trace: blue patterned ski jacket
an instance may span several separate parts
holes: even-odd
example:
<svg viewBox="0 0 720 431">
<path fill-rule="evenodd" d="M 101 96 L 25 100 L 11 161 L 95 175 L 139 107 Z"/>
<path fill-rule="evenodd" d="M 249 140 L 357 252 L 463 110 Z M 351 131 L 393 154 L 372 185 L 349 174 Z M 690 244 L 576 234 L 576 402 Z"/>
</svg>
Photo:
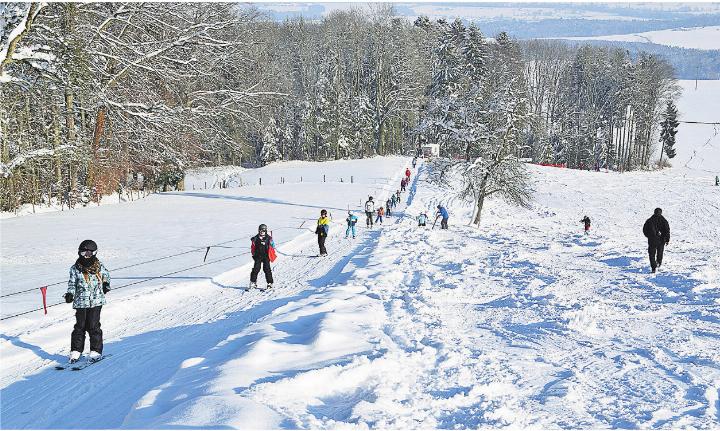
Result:
<svg viewBox="0 0 720 431">
<path fill-rule="evenodd" d="M 73 294 L 73 308 L 90 308 L 106 304 L 106 299 L 102 289 L 103 283 L 110 283 L 110 276 L 108 271 L 101 262 L 99 265 L 99 269 L 97 273 L 84 274 L 78 269 L 76 265 L 71 266 L 69 273 L 68 289 L 67 292 Z"/>
</svg>

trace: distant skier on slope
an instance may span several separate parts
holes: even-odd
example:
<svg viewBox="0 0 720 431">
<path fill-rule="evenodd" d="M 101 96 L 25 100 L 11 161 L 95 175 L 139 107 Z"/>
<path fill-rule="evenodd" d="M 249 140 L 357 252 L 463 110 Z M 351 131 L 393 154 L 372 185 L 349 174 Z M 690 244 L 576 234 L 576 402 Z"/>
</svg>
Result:
<svg viewBox="0 0 720 431">
<path fill-rule="evenodd" d="M 656 268 L 661 266 L 663 258 L 664 247 L 669 244 L 670 236 L 670 231 L 669 224 L 666 219 L 662 216 L 662 212 L 661 208 L 656 208 L 653 215 L 645 223 L 643 227 L 643 233 L 648 239 L 648 252 L 652 272 L 656 273 Z"/>
<path fill-rule="evenodd" d="M 267 232 L 267 226 L 261 223 L 258 228 L 258 234 L 251 238 L 251 254 L 254 261 L 254 265 L 250 277 L 250 288 L 257 288 L 257 277 L 259 273 L 261 265 L 265 275 L 268 289 L 273 287 L 273 278 L 270 263 L 274 261 L 276 257 L 275 246 L 273 239 Z"/>
<path fill-rule="evenodd" d="M 405 174 L 406 180 L 406 184 L 409 184 L 411 173 L 410 168 L 409 170 L 409 166 L 408 168 L 406 168 Z"/>
<path fill-rule="evenodd" d="M 396 201 L 398 205 L 400 202 L 401 192 L 399 189 L 396 192 Z"/>
<path fill-rule="evenodd" d="M 386 202 L 386 216 L 389 217 L 392 215 L 392 213 L 391 215 L 393 205 L 393 201 L 392 199 L 388 199 Z"/>
<path fill-rule="evenodd" d="M 78 247 L 78 258 L 74 265 L 70 267 L 68 289 L 64 296 L 66 303 L 72 303 L 76 313 L 76 321 L 71 337 L 71 350 L 69 362 L 74 363 L 78 361 L 84 349 L 86 331 L 90 339 L 90 352 L 88 356 L 88 361 L 93 362 L 102 359 L 103 343 L 103 335 L 100 322 L 101 307 L 107 302 L 105 296 L 110 290 L 110 275 L 108 271 L 96 256 L 98 248 L 96 243 L 91 240 L 83 240 Z"/>
<path fill-rule="evenodd" d="M 581 223 L 584 223 L 584 229 L 585 235 L 589 235 L 590 225 L 591 227 L 591 221 L 590 219 L 586 214 L 583 219 L 580 220 Z"/>
<path fill-rule="evenodd" d="M 321 210 L 321 215 L 317 222 L 316 233 L 318 237 L 319 253 L 320 256 L 327 256 L 327 251 L 325 245 L 325 241 L 328 235 L 329 231 L 330 218 L 328 216 L 327 210 Z"/>
<path fill-rule="evenodd" d="M 425 227 L 427 222 L 428 217 L 426 213 L 424 212 L 417 216 L 417 218 L 419 227 Z"/>
<path fill-rule="evenodd" d="M 356 229 L 355 227 L 358 220 L 358 218 L 350 211 L 348 211 L 348 216 L 346 219 L 347 225 L 346 234 L 345 232 L 345 237 L 346 239 L 351 232 L 352 234 L 352 238 L 356 238 Z"/>
<path fill-rule="evenodd" d="M 377 217 L 375 221 L 375 223 L 378 223 L 382 224 L 383 222 L 384 209 L 382 206 L 378 208 L 377 213 Z"/>
<path fill-rule="evenodd" d="M 366 223 L 367 227 L 371 228 L 373 225 L 373 217 L 375 210 L 375 204 L 373 200 L 372 196 L 369 196 L 368 201 L 366 201 L 365 205 Z"/>
<path fill-rule="evenodd" d="M 437 205 L 437 210 L 438 210 L 436 214 L 437 217 L 442 217 L 441 224 L 441 229 L 448 229 L 448 224 L 449 214 L 445 207 L 441 205 Z"/>
</svg>

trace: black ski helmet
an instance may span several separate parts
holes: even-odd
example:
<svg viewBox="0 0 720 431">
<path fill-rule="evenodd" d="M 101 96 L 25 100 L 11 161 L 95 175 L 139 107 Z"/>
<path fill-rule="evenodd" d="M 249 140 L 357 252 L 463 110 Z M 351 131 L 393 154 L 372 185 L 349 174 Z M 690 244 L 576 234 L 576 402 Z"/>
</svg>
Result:
<svg viewBox="0 0 720 431">
<path fill-rule="evenodd" d="M 96 243 L 92 240 L 87 239 L 81 242 L 78 248 L 78 253 L 82 252 L 83 251 L 89 251 L 96 252 L 98 248 Z"/>
<path fill-rule="evenodd" d="M 326 209 L 322 209 L 321 211 L 321 215 L 327 215 L 327 213 L 328 213 Z"/>
<path fill-rule="evenodd" d="M 654 213 L 654 215 L 662 215 L 662 209 L 660 208 L 655 208 Z"/>
<path fill-rule="evenodd" d="M 371 196 L 370 195 L 368 200 L 371 201 L 373 200 L 373 197 Z"/>
<path fill-rule="evenodd" d="M 258 232 L 263 231 L 267 232 L 267 228 L 266 224 L 260 224 L 258 228 Z"/>
</svg>

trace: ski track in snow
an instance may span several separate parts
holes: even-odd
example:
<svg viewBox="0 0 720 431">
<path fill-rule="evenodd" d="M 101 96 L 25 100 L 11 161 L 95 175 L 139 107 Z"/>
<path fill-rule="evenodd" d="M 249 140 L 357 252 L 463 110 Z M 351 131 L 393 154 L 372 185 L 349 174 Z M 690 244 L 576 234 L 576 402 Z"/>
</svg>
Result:
<svg viewBox="0 0 720 431">
<path fill-rule="evenodd" d="M 241 291 L 250 268 L 246 264 L 207 281 L 160 285 L 125 297 L 131 312 L 111 322 L 116 331 L 106 342 L 114 357 L 74 374 L 47 369 L 60 356 L 23 341 L 34 328 L 0 339 L 33 350 L 42 359 L 11 365 L 3 386 L 2 420 L 5 428 L 477 428 L 481 427 L 592 428 L 717 428 L 720 424 L 720 311 L 717 246 L 720 230 L 715 223 L 719 193 L 695 179 L 664 173 L 607 174 L 532 167 L 537 201 L 531 210 L 519 210 L 497 201 L 487 202 L 481 229 L 461 225 L 470 218 L 471 208 L 451 207 L 450 231 L 417 228 L 413 217 L 442 199 L 445 194 L 416 175 L 397 215 L 371 231 L 360 227 L 357 240 L 344 239 L 342 221 L 331 230 L 328 258 L 308 257 L 316 251 L 315 236 L 305 233 L 280 249 L 280 259 L 273 269 L 278 286 L 269 292 Z M 674 233 L 661 272 L 647 274 L 646 243 L 640 228 L 660 201 Z M 70 315 L 39 327 L 50 339 L 67 337 Z M 593 220 L 592 235 L 582 236 L 579 220 L 585 211 Z"/>
</svg>

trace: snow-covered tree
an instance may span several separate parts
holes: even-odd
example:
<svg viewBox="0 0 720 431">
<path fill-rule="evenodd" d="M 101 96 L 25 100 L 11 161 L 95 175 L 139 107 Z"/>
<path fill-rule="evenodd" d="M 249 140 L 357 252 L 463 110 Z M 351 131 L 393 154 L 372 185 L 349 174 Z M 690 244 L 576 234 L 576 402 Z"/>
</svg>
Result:
<svg viewBox="0 0 720 431">
<path fill-rule="evenodd" d="M 668 158 L 671 159 L 675 157 L 676 153 L 674 146 L 676 141 L 675 137 L 679 123 L 677 120 L 677 108 L 671 99 L 667 103 L 665 112 L 663 114 L 663 120 L 661 124 L 660 140 L 662 143 L 660 158 L 660 165 L 662 166 L 663 151 L 666 153 Z"/>
</svg>

